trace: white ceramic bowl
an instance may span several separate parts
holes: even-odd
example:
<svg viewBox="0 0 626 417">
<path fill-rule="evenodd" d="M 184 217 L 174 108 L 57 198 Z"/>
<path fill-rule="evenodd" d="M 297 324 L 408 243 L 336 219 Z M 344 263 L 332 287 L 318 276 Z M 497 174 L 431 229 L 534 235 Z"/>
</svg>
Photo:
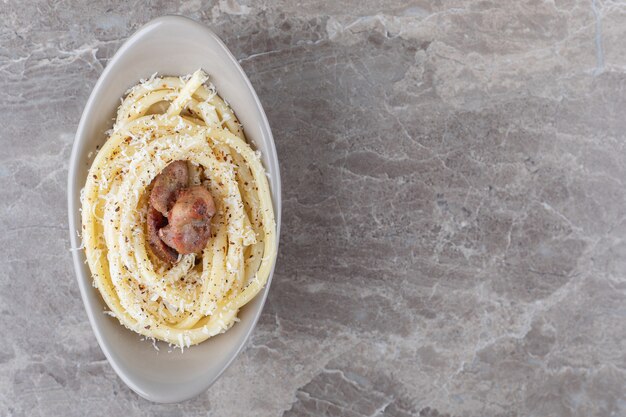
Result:
<svg viewBox="0 0 626 417">
<path fill-rule="evenodd" d="M 75 249 L 81 244 L 76 232 L 80 230 L 79 195 L 92 159 L 87 156 L 106 140 L 105 131 L 111 128 L 116 109 L 124 92 L 142 78 L 147 78 L 155 72 L 164 75 L 184 75 L 202 68 L 209 74 L 220 95 L 230 103 L 244 127 L 248 140 L 261 151 L 264 165 L 269 174 L 277 225 L 279 235 L 281 208 L 280 174 L 275 147 L 269 125 L 263 109 L 248 79 L 236 60 L 219 38 L 206 27 L 189 19 L 176 16 L 166 16 L 152 21 L 136 32 L 117 52 L 101 75 L 86 105 L 78 127 L 69 165 L 68 194 L 69 223 L 72 245 Z M 272 276 L 262 292 L 239 312 L 240 321 L 225 333 L 185 350 L 181 355 L 180 349 L 168 354 L 167 345 L 162 344 L 158 353 L 148 341 L 140 342 L 140 336 L 126 329 L 115 319 L 103 314 L 106 307 L 97 290 L 92 287 L 92 280 L 83 251 L 73 251 L 73 261 L 84 304 L 95 335 L 111 365 L 123 381 L 140 396 L 155 402 L 179 402 L 202 393 L 214 382 L 240 352 L 258 319 L 265 301 Z"/>
</svg>

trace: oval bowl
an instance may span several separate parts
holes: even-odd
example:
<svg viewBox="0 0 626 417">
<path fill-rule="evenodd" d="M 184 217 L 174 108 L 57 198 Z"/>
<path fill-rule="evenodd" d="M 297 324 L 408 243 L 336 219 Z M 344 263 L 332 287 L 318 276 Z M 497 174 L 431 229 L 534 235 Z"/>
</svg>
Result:
<svg viewBox="0 0 626 417">
<path fill-rule="evenodd" d="M 88 155 L 106 140 L 105 132 L 112 127 L 112 120 L 121 98 L 127 89 L 157 71 L 160 75 L 184 75 L 202 68 L 208 73 L 218 92 L 231 106 L 243 125 L 248 141 L 261 151 L 264 165 L 268 173 L 275 212 L 278 236 L 280 231 L 281 197 L 280 175 L 275 146 L 267 118 L 256 94 L 247 77 L 234 57 L 220 39 L 206 27 L 192 20 L 177 16 L 166 16 L 149 22 L 128 39 L 110 61 L 97 82 L 87 102 L 78 127 L 69 164 L 68 189 L 68 205 L 70 236 L 73 249 L 80 246 L 80 196 L 91 161 Z M 241 321 L 226 332 L 181 352 L 177 349 L 168 354 L 167 345 L 161 343 L 159 352 L 147 341 L 140 341 L 141 336 L 126 329 L 116 319 L 103 314 L 107 308 L 98 291 L 92 287 L 92 278 L 82 250 L 73 250 L 73 260 L 82 298 L 92 327 L 99 344 L 112 367 L 123 381 L 140 396 L 155 402 L 179 402 L 195 396 L 209 388 L 240 352 L 260 316 L 272 278 L 273 270 L 264 289 L 238 313 Z"/>
</svg>

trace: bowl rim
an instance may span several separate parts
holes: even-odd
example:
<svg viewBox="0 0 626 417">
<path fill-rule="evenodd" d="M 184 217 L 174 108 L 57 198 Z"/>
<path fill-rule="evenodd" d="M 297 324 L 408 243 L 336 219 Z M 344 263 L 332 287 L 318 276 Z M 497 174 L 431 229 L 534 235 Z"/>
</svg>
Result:
<svg viewBox="0 0 626 417">
<path fill-rule="evenodd" d="M 68 214 L 71 250 L 75 276 L 78 282 L 82 301 L 92 329 L 100 348 L 115 372 L 131 390 L 147 400 L 159 403 L 174 403 L 190 399 L 204 392 L 221 376 L 243 349 L 259 319 L 268 295 L 278 257 L 280 238 L 282 199 L 280 167 L 272 131 L 264 109 L 251 83 L 239 62 L 220 38 L 208 27 L 190 18 L 178 15 L 166 15 L 151 20 L 142 26 L 129 36 L 117 50 L 100 75 L 92 90 L 83 110 L 75 135 L 69 160 L 67 190 Z M 81 206 L 80 201 L 75 205 L 76 197 L 80 192 L 82 179 L 76 175 L 79 165 L 79 152 L 80 144 L 85 141 L 87 121 L 87 115 L 91 113 L 108 77 L 115 65 L 137 39 L 142 37 L 160 24 L 173 24 L 193 26 L 202 31 L 209 37 L 213 38 L 221 52 L 233 62 L 245 87 L 252 98 L 261 118 L 262 125 L 266 128 L 268 148 L 266 154 L 268 165 L 264 168 L 277 179 L 272 188 L 272 200 L 275 212 L 277 250 L 270 274 L 261 294 L 257 294 L 254 299 L 261 297 L 260 305 L 255 313 L 250 327 L 244 335 L 241 343 L 230 352 L 230 356 L 222 367 L 208 383 L 199 385 L 185 394 L 175 398 L 159 398 L 137 385 L 120 367 L 107 348 L 107 344 L 95 321 L 92 304 L 86 293 L 93 290 L 92 286 L 88 281 L 91 276 L 82 273 L 84 254 L 78 249 L 82 243 L 79 235 L 81 228 L 79 211 Z"/>
</svg>

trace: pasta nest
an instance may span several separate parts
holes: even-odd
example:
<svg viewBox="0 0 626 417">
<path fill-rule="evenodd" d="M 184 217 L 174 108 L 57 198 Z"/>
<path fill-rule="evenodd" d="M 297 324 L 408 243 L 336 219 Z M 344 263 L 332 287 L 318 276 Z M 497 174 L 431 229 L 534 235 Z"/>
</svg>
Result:
<svg viewBox="0 0 626 417">
<path fill-rule="evenodd" d="M 183 347 L 199 343 L 230 328 L 236 322 L 239 309 L 255 297 L 267 282 L 276 254 L 276 229 L 269 185 L 259 154 L 251 148 L 233 111 L 207 82 L 207 74 L 199 70 L 189 77 L 152 77 L 130 89 L 119 107 L 114 126 L 107 140 L 95 157 L 82 193 L 82 236 L 87 261 L 96 287 L 114 316 L 126 327 L 142 335 Z M 151 253 L 147 240 L 146 222 L 150 183 L 170 163 L 177 160 L 189 160 L 191 183 L 206 186 L 214 198 L 217 211 L 211 222 L 211 237 L 201 254 L 179 255 L 178 262 L 168 266 Z"/>
</svg>

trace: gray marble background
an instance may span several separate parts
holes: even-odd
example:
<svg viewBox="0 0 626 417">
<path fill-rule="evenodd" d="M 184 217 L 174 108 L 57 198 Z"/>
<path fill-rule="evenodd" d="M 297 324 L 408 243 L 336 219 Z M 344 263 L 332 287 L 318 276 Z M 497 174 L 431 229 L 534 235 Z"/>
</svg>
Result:
<svg viewBox="0 0 626 417">
<path fill-rule="evenodd" d="M 236 1 L 84 2 L 68 1 L 0 2 L 0 243 L 0 416 L 310 416 L 626 416 L 626 3 L 615 1 L 501 1 L 497 0 L 296 2 Z M 66 207 L 67 162 L 81 111 L 97 78 L 122 42 L 149 19 L 168 13 L 184 14 L 204 22 L 222 37 L 246 70 L 264 105 L 274 131 L 284 179 L 284 218 L 280 255 L 269 299 L 259 324 L 241 357 L 205 395 L 178 405 L 156 405 L 139 398 L 117 378 L 96 343 L 81 302 L 70 259 Z"/>
</svg>

